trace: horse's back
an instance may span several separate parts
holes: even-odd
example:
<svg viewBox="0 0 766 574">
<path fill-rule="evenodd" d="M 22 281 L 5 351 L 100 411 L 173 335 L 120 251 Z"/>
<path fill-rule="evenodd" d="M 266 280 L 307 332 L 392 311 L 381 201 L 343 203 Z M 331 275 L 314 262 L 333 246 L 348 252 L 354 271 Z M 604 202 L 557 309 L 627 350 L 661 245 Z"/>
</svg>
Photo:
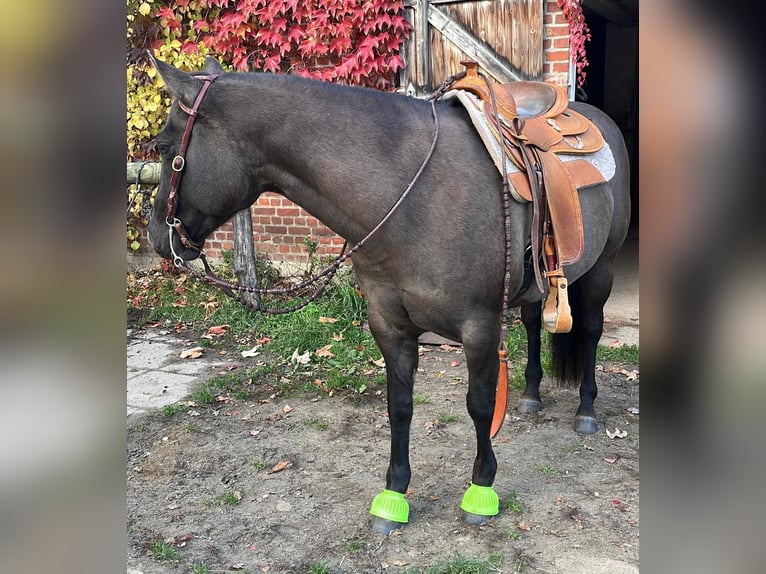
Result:
<svg viewBox="0 0 766 574">
<path fill-rule="evenodd" d="M 582 114 L 592 121 L 601 132 L 610 150 L 614 165 L 614 173 L 608 181 L 609 192 L 613 200 L 613 205 L 609 235 L 604 250 L 607 254 L 616 256 L 627 234 L 630 220 L 630 161 L 622 132 L 617 124 L 606 112 L 589 104 L 581 102 L 570 102 L 570 108 Z"/>
</svg>

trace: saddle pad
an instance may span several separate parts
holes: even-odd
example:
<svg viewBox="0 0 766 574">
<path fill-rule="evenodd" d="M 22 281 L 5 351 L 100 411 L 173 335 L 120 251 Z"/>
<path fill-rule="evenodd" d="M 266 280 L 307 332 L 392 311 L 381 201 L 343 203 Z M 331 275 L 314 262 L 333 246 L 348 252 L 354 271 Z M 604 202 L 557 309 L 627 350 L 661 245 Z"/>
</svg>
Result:
<svg viewBox="0 0 766 574">
<path fill-rule="evenodd" d="M 522 203 L 531 202 L 531 197 L 528 181 L 523 182 L 527 177 L 504 153 L 500 143 L 495 136 L 482 110 L 482 104 L 480 99 L 474 95 L 464 90 L 454 90 L 446 94 L 443 99 L 456 97 L 467 111 L 472 122 L 500 174 L 503 174 L 503 161 L 510 180 L 511 193 L 515 200 Z M 578 188 L 613 178 L 615 171 L 615 162 L 609 146 L 605 140 L 602 148 L 596 153 L 580 155 L 561 153 L 557 154 L 558 158 L 567 164 Z M 593 169 L 582 166 L 583 162 L 590 164 Z M 569 162 L 578 162 L 570 167 Z"/>
</svg>

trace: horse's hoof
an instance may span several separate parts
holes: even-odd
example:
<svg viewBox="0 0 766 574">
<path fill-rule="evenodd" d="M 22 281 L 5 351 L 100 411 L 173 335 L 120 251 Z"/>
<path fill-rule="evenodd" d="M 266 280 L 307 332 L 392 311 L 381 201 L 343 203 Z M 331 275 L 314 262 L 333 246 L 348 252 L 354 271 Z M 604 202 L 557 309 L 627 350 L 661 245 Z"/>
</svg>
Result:
<svg viewBox="0 0 766 574">
<path fill-rule="evenodd" d="M 488 520 L 499 513 L 499 497 L 491 486 L 483 487 L 472 483 L 465 493 L 461 504 L 462 516 L 463 522 L 469 525 L 476 526 L 481 526 L 487 523 Z"/>
<path fill-rule="evenodd" d="M 470 513 L 471 512 L 462 511 L 462 521 L 466 524 L 472 526 L 483 526 L 493 517 L 489 516 L 481 515 Z"/>
<path fill-rule="evenodd" d="M 575 417 L 574 430 L 577 432 L 583 434 L 592 434 L 596 433 L 597 429 L 597 422 L 595 417 L 582 415 L 578 415 Z"/>
<path fill-rule="evenodd" d="M 372 532 L 382 534 L 387 536 L 391 535 L 394 531 L 403 527 L 403 523 L 396 522 L 377 517 L 373 517 L 370 523 L 370 529 Z"/>
<path fill-rule="evenodd" d="M 402 527 L 404 523 L 408 523 L 409 511 L 409 506 L 403 494 L 386 489 L 376 496 L 371 506 L 370 513 L 373 517 L 370 527 L 373 532 L 389 535 L 395 530 Z"/>
<path fill-rule="evenodd" d="M 541 401 L 529 398 L 522 398 L 518 406 L 517 411 L 522 414 L 536 413 L 541 411 L 543 407 Z"/>
</svg>

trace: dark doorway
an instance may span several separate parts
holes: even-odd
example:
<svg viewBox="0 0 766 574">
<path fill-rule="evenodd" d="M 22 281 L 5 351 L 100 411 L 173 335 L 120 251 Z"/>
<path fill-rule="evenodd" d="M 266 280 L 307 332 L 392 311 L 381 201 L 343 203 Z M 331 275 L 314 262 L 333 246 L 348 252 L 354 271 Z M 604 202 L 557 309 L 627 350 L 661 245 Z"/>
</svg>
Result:
<svg viewBox="0 0 766 574">
<path fill-rule="evenodd" d="M 591 33 L 591 41 L 586 43 L 587 57 L 589 62 L 584 89 L 588 102 L 603 110 L 611 116 L 622 130 L 631 160 L 631 191 L 632 211 L 630 236 L 636 238 L 638 231 L 638 113 L 638 0 L 584 0 L 583 11 Z"/>
</svg>

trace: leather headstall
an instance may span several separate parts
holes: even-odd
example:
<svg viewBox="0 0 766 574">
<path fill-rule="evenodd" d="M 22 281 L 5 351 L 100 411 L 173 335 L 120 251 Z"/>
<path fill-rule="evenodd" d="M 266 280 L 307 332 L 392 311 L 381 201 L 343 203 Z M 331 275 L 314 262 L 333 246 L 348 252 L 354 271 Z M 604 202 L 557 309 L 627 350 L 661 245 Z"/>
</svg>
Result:
<svg viewBox="0 0 766 574">
<path fill-rule="evenodd" d="M 178 102 L 181 109 L 189 115 L 178 154 L 173 159 L 171 163 L 172 172 L 170 183 L 170 190 L 167 200 L 167 209 L 166 222 L 170 229 L 170 247 L 177 262 L 183 260 L 175 254 L 172 245 L 172 235 L 173 229 L 177 233 L 183 245 L 188 248 L 201 252 L 205 241 L 197 242 L 190 238 L 183 224 L 175 215 L 177 207 L 177 199 L 182 172 L 185 166 L 185 157 L 195 121 L 199 113 L 199 107 L 208 89 L 220 75 L 195 76 L 205 81 L 190 109 L 179 98 Z"/>
</svg>

